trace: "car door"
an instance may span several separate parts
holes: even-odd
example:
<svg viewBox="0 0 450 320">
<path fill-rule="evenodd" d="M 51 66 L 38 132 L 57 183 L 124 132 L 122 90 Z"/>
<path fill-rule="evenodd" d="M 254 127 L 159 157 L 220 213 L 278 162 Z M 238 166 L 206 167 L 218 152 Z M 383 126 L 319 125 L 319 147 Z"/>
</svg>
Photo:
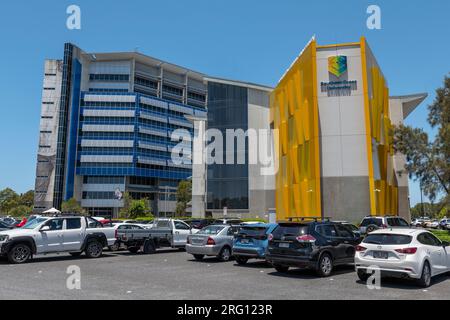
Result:
<svg viewBox="0 0 450 320">
<path fill-rule="evenodd" d="M 316 226 L 316 231 L 323 236 L 326 240 L 326 246 L 331 252 L 335 260 L 340 260 L 345 258 L 345 247 L 342 245 L 342 241 L 338 235 L 336 228 L 333 224 L 323 224 Z"/>
<path fill-rule="evenodd" d="M 51 229 L 44 231 L 40 231 L 41 242 L 40 251 L 38 248 L 38 252 L 43 253 L 63 251 L 63 228 L 64 218 L 54 218 L 56 219 L 51 219 L 44 224 L 41 228 L 47 226 Z"/>
<path fill-rule="evenodd" d="M 173 238 L 174 246 L 178 247 L 182 247 L 186 245 L 188 236 L 191 234 L 191 227 L 182 221 L 178 220 L 174 220 L 173 223 L 174 227 Z"/>
<path fill-rule="evenodd" d="M 428 237 L 431 239 L 432 245 L 435 249 L 438 257 L 438 263 L 437 268 L 439 271 L 439 273 L 445 272 L 448 270 L 447 253 L 446 247 L 444 247 L 442 242 L 436 237 L 432 234 L 428 232 Z"/>
<path fill-rule="evenodd" d="M 231 248 L 233 245 L 234 238 L 238 231 L 239 231 L 239 227 L 235 226 L 230 226 L 226 232 L 226 241 L 228 245 L 230 245 Z"/>
<path fill-rule="evenodd" d="M 432 270 L 433 275 L 441 273 L 447 271 L 447 253 L 440 240 L 433 235 L 428 232 L 425 232 L 420 234 L 417 238 L 418 242 L 424 245 L 425 249 L 427 253 L 430 257 L 430 262 Z"/>
<path fill-rule="evenodd" d="M 337 231 L 338 238 L 340 242 L 339 246 L 340 250 L 344 251 L 342 253 L 343 259 L 350 261 L 350 262 L 353 261 L 355 253 L 355 248 L 358 243 L 359 237 L 355 236 L 355 235 L 350 229 L 345 226 L 340 224 L 336 224 L 335 227 Z"/>
<path fill-rule="evenodd" d="M 76 217 L 74 218 L 66 218 L 65 220 L 63 232 L 63 247 L 64 251 L 79 251 L 82 246 L 84 237 L 84 233 L 82 228 L 81 217 Z"/>
</svg>

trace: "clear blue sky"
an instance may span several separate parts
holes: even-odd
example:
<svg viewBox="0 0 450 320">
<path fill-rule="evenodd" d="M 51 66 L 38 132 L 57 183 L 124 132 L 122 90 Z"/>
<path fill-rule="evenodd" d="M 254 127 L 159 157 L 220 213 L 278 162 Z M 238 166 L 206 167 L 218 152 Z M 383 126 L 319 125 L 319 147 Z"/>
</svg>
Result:
<svg viewBox="0 0 450 320">
<path fill-rule="evenodd" d="M 450 0 L 417 1 L 413 0 L 376 1 L 354 0 L 337 1 L 273 0 L 166 0 L 162 1 L 144 0 L 117 1 L 113 0 L 51 0 L 31 1 L 3 1 L 0 5 L 0 89 L 1 94 L 0 133 L 0 189 L 9 186 L 19 192 L 34 188 L 34 182 L 44 58 L 63 58 L 63 42 L 73 42 L 85 50 L 98 52 L 117 51 L 133 51 L 136 47 L 142 53 L 194 69 L 210 75 L 274 85 L 314 33 L 320 45 L 338 42 L 358 41 L 361 35 L 366 36 L 389 83 L 391 94 L 397 95 L 421 92 L 429 92 L 429 97 L 409 118 L 407 123 L 431 131 L 427 123 L 427 106 L 434 97 L 434 90 L 441 85 L 444 75 L 450 71 L 450 25 L 448 21 Z M 66 7 L 71 4 L 80 5 L 82 12 L 82 30 L 72 32 L 66 28 Z M 367 30 L 366 25 L 366 8 L 371 4 L 380 5 L 382 15 L 382 30 Z M 412 204 L 421 201 L 417 183 L 410 182 Z"/>
</svg>

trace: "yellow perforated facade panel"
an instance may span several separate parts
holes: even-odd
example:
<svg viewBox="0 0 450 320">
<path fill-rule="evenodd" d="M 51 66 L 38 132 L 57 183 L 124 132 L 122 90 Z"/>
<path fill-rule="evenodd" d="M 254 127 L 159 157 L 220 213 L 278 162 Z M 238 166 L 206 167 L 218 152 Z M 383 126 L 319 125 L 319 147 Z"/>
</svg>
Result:
<svg viewBox="0 0 450 320">
<path fill-rule="evenodd" d="M 277 219 L 281 220 L 296 216 L 321 216 L 320 160 L 319 151 L 319 129 L 316 78 L 316 43 L 313 39 L 300 56 L 280 81 L 271 96 L 270 119 L 274 129 L 279 130 L 280 143 L 274 145 L 279 151 L 280 157 L 279 161 L 280 167 L 276 177 L 276 201 Z"/>
<path fill-rule="evenodd" d="M 369 174 L 371 202 L 371 214 L 376 215 L 398 215 L 398 187 L 394 172 L 388 172 L 388 170 L 393 170 L 393 157 L 394 153 L 393 148 L 393 141 L 391 133 L 392 124 L 389 115 L 389 90 L 385 79 L 373 55 L 367 45 L 365 38 L 361 38 L 361 46 L 364 93 L 367 137 L 367 145 L 369 168 Z"/>
</svg>

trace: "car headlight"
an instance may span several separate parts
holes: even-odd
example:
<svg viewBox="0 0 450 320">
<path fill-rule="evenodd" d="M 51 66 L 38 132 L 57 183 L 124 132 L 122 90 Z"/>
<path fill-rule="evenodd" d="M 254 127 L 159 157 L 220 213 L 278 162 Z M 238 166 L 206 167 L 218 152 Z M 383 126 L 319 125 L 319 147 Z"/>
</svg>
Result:
<svg viewBox="0 0 450 320">
<path fill-rule="evenodd" d="M 7 235 L 0 235 L 0 242 L 4 242 L 8 240 L 9 238 L 9 236 Z"/>
</svg>

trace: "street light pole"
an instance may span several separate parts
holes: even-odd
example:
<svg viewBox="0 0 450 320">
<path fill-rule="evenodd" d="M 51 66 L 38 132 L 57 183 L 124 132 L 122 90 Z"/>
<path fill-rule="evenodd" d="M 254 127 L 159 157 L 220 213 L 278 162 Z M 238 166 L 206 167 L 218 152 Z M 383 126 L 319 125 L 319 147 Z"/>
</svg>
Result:
<svg viewBox="0 0 450 320">
<path fill-rule="evenodd" d="M 424 207 L 423 198 L 422 186 L 421 181 L 419 185 L 420 187 L 421 203 L 422 218 L 423 217 L 425 217 Z"/>
</svg>

